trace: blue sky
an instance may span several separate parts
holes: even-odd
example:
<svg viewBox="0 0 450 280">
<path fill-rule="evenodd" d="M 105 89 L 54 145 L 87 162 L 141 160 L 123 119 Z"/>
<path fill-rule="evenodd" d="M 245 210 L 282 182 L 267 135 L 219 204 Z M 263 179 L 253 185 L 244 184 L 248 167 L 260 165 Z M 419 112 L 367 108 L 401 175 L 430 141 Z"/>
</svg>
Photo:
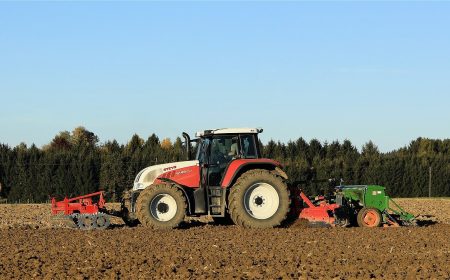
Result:
<svg viewBox="0 0 450 280">
<path fill-rule="evenodd" d="M 173 139 L 183 131 L 192 133 L 200 129 L 247 126 L 264 128 L 263 141 L 274 140 L 286 141 L 300 137 L 328 141 L 350 139 L 359 149 L 366 141 L 373 140 L 383 152 L 404 146 L 417 137 L 448 138 L 450 131 L 450 3 L 436 2 L 127 2 L 0 2 L 0 142 L 14 146 L 22 142 L 40 146 L 49 142 L 58 132 L 82 125 L 97 134 L 102 142 L 113 138 L 124 144 L 135 132 L 145 139 L 152 133 Z"/>
</svg>

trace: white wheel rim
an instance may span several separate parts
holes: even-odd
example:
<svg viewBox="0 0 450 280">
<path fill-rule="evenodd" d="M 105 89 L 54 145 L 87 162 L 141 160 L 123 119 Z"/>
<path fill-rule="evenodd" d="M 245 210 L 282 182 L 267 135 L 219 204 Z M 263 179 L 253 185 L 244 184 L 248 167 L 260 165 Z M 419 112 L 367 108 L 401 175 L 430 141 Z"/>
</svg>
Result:
<svg viewBox="0 0 450 280">
<path fill-rule="evenodd" d="M 247 190 L 244 195 L 244 201 L 245 209 L 250 216 L 257 219 L 267 219 L 273 216 L 277 211 L 279 207 L 279 196 L 275 188 L 269 184 L 265 183 L 256 183 Z"/>
<path fill-rule="evenodd" d="M 159 194 L 153 198 L 150 204 L 150 211 L 152 216 L 157 220 L 163 222 L 169 221 L 173 218 L 175 217 L 177 210 L 177 204 L 175 198 L 168 194 Z"/>
</svg>

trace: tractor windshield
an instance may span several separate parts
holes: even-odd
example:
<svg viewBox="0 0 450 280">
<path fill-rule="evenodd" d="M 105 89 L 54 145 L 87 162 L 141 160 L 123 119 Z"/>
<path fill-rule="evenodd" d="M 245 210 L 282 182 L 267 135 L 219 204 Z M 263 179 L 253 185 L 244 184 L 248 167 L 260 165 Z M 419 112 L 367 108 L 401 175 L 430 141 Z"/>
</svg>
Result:
<svg viewBox="0 0 450 280">
<path fill-rule="evenodd" d="M 228 162 L 233 159 L 242 158 L 250 159 L 259 157 L 257 142 L 253 134 L 243 134 L 239 135 L 215 135 L 211 137 L 200 138 L 197 145 L 196 158 L 200 163 L 204 163 L 208 162 L 217 164 L 217 162 Z"/>
<path fill-rule="evenodd" d="M 233 135 L 220 135 L 212 137 L 211 142 L 210 158 L 209 162 L 214 164 L 218 164 L 227 163 L 233 159 L 239 157 L 238 141 L 238 137 Z"/>
</svg>

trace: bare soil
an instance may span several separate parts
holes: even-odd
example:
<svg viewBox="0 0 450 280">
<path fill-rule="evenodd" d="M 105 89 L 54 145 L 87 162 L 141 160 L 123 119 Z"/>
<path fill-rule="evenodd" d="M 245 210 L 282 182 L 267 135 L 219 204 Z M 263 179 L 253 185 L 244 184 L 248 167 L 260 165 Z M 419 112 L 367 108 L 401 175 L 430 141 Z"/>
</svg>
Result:
<svg viewBox="0 0 450 280">
<path fill-rule="evenodd" d="M 399 198 L 394 200 L 403 208 L 407 211 L 419 216 L 418 218 L 421 220 L 428 220 L 437 222 L 442 223 L 450 224 L 450 198 Z"/>
<path fill-rule="evenodd" d="M 186 224 L 183 229 L 167 231 L 156 231 L 141 227 L 129 228 L 116 219 L 111 230 L 85 231 L 57 227 L 51 223 L 49 205 L 0 205 L 0 279 L 101 279 L 125 279 L 132 278 L 143 279 L 228 278 L 251 279 L 353 279 L 357 278 L 400 279 L 450 279 L 450 247 L 449 200 L 399 199 L 399 203 L 408 211 L 426 216 L 429 221 L 440 222 L 429 226 L 419 227 L 387 228 L 366 229 L 362 228 L 311 228 L 306 226 L 261 230 L 244 229 L 234 226 L 217 226 L 207 223 L 195 221 Z M 416 209 L 422 209 L 419 214 Z"/>
</svg>

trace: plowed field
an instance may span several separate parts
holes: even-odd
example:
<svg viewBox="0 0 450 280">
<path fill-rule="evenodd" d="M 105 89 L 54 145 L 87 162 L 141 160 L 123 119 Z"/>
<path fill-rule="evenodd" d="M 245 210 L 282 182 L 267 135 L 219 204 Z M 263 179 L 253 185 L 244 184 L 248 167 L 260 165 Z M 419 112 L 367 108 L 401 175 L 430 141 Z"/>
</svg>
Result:
<svg viewBox="0 0 450 280">
<path fill-rule="evenodd" d="M 300 226 L 295 227 L 261 230 L 242 229 L 235 226 L 216 226 L 206 223 L 192 222 L 183 229 L 168 231 L 154 231 L 143 227 L 127 228 L 116 220 L 113 229 L 100 231 L 84 231 L 56 227 L 50 222 L 48 205 L 0 205 L 0 279 L 68 279 L 122 279 L 135 278 L 139 279 L 208 278 L 271 279 L 276 278 L 291 279 L 351 279 L 355 278 L 404 279 L 450 279 L 450 227 L 449 220 L 450 200 L 417 200 L 403 199 L 399 201 L 407 210 L 417 214 L 416 209 L 423 209 L 420 213 L 427 219 L 438 223 L 422 227 L 386 228 L 367 229 L 359 228 L 311 228 Z M 445 209 L 439 212 L 437 205 Z"/>
</svg>

